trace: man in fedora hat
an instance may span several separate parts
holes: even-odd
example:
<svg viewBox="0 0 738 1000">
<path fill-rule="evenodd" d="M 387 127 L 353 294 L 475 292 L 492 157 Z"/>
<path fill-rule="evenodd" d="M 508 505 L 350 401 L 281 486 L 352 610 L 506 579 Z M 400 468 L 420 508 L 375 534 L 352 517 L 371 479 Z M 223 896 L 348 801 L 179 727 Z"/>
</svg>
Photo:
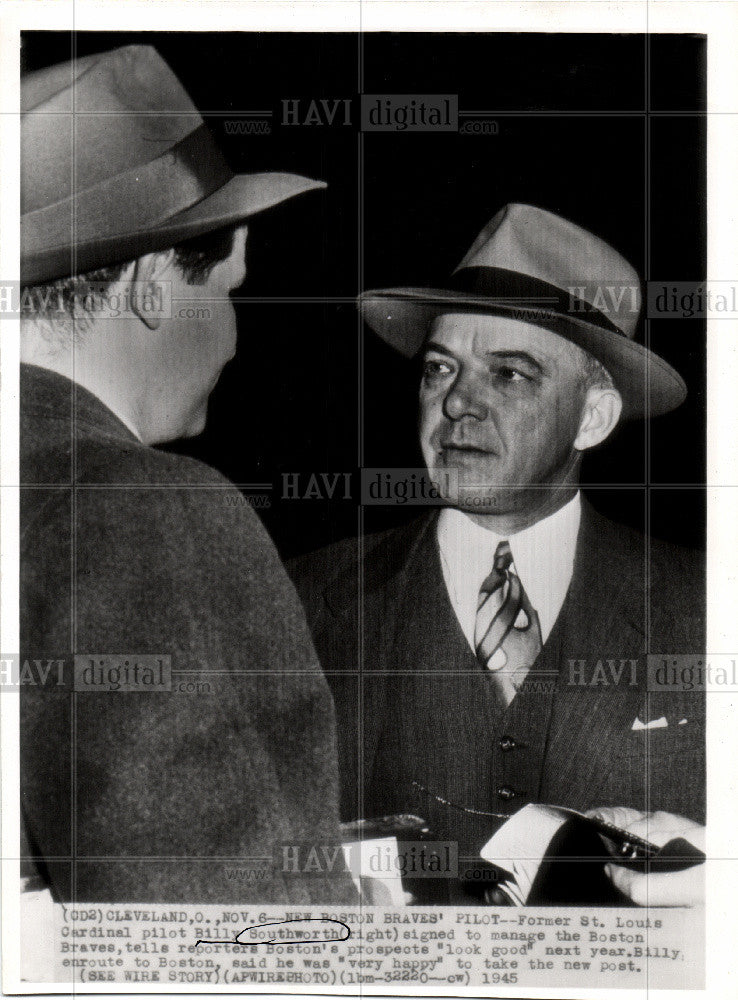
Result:
<svg viewBox="0 0 738 1000">
<path fill-rule="evenodd" d="M 21 600 L 22 656 L 29 661 L 62 663 L 38 683 L 21 685 L 21 780 L 24 875 L 46 884 L 58 901 L 351 903 L 354 885 L 339 863 L 331 876 L 296 878 L 279 870 L 280 844 L 338 843 L 334 708 L 293 589 L 259 520 L 228 481 L 202 464 L 151 447 L 202 430 L 209 395 L 236 345 L 235 315 L 228 293 L 243 283 L 246 222 L 254 214 L 323 183 L 288 174 L 233 175 L 180 82 L 153 47 L 129 46 L 33 72 L 22 81 Z M 208 306 L 179 312 L 171 300 Z"/>
<path fill-rule="evenodd" d="M 685 399 L 685 383 L 668 364 L 633 339 L 640 306 L 639 281 L 634 269 L 607 243 L 567 220 L 530 205 L 510 204 L 486 225 L 445 289 L 401 288 L 365 292 L 360 303 L 367 325 L 407 357 L 422 356 L 418 437 L 440 507 L 402 528 L 333 547 L 302 559 L 292 568 L 336 702 L 345 817 L 411 813 L 423 816 L 436 839 L 458 842 L 460 858 L 476 869 L 480 850 L 503 821 L 528 803 L 546 803 L 599 812 L 620 824 L 645 824 L 654 843 L 704 823 L 704 709 L 699 695 L 648 691 L 645 654 L 704 653 L 704 573 L 695 555 L 643 537 L 600 516 L 579 493 L 580 468 L 584 452 L 605 442 L 619 421 L 668 412 Z M 694 900 L 695 874 L 651 876 L 650 902 Z M 645 900 L 645 876 L 618 868 L 612 879 L 630 900 Z"/>
</svg>

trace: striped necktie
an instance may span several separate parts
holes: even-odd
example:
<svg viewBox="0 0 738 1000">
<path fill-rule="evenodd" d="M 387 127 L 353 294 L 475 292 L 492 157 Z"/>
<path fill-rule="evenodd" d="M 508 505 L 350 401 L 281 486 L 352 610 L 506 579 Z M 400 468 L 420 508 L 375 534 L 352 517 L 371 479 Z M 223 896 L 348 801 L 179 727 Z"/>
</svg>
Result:
<svg viewBox="0 0 738 1000">
<path fill-rule="evenodd" d="M 538 615 L 530 603 L 518 575 L 512 567 L 513 557 L 508 541 L 501 541 L 497 547 L 492 571 L 483 582 L 479 593 L 475 629 L 475 648 L 477 657 L 482 665 L 494 674 L 505 705 L 509 705 L 541 650 L 542 642 Z"/>
</svg>

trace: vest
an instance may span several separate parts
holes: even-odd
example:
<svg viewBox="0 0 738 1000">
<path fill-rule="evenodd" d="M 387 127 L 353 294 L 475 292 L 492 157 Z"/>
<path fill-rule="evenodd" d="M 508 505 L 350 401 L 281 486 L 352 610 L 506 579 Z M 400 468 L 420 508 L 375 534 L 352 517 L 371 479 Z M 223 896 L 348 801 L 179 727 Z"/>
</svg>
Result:
<svg viewBox="0 0 738 1000">
<path fill-rule="evenodd" d="M 493 675 L 479 664 L 468 644 L 446 593 L 434 531 L 426 530 L 423 535 L 404 594 L 407 603 L 395 609 L 396 631 L 392 642 L 366 644 L 366 649 L 383 650 L 382 662 L 364 671 L 362 701 L 367 706 L 377 700 L 371 688 L 380 684 L 384 690 L 384 709 L 381 731 L 369 734 L 368 746 L 376 746 L 365 789 L 363 816 L 405 811 L 425 818 L 435 839 L 457 841 L 460 855 L 478 858 L 479 849 L 503 821 L 527 802 L 538 801 L 559 653 L 561 622 L 557 622 L 539 657 L 512 703 L 504 709 L 496 695 Z M 365 620 L 388 621 L 388 616 L 372 614 L 369 608 Z M 365 724 L 372 725 L 377 713 L 365 713 Z M 367 595 L 367 601 L 382 600 L 384 595 Z M 417 596 L 423 593 L 423 607 L 418 607 Z"/>
</svg>

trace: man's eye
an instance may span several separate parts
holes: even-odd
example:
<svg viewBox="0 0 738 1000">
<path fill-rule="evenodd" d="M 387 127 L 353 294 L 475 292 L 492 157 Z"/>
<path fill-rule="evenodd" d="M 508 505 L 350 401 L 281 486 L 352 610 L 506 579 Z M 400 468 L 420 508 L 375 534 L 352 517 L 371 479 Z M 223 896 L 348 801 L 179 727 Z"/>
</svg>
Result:
<svg viewBox="0 0 738 1000">
<path fill-rule="evenodd" d="M 515 382 L 530 381 L 530 377 L 518 369 L 508 366 L 502 366 L 492 369 L 492 373 L 497 377 L 504 381 L 511 382 Z"/>
<path fill-rule="evenodd" d="M 424 378 L 431 378 L 450 373 L 451 369 L 449 365 L 442 361 L 431 359 L 426 359 L 423 366 L 423 374 Z"/>
</svg>

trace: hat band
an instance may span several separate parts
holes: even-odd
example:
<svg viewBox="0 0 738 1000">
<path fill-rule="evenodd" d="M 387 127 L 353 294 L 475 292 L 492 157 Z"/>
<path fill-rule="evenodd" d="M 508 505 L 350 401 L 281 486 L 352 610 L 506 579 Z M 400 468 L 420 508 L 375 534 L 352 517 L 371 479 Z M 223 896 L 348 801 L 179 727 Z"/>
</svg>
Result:
<svg viewBox="0 0 738 1000">
<path fill-rule="evenodd" d="M 41 248 L 45 249 L 153 228 L 208 196 L 232 179 L 233 175 L 206 125 L 202 124 L 156 159 L 129 169 L 61 201 L 25 214 L 21 220 L 22 256 Z"/>
<path fill-rule="evenodd" d="M 455 272 L 449 283 L 449 287 L 456 291 L 495 299 L 499 305 L 529 312 L 539 319 L 549 313 L 552 317 L 585 319 L 589 323 L 626 338 L 626 333 L 598 309 L 585 300 L 543 280 L 523 273 L 495 267 L 476 266 L 461 269 Z"/>
</svg>

